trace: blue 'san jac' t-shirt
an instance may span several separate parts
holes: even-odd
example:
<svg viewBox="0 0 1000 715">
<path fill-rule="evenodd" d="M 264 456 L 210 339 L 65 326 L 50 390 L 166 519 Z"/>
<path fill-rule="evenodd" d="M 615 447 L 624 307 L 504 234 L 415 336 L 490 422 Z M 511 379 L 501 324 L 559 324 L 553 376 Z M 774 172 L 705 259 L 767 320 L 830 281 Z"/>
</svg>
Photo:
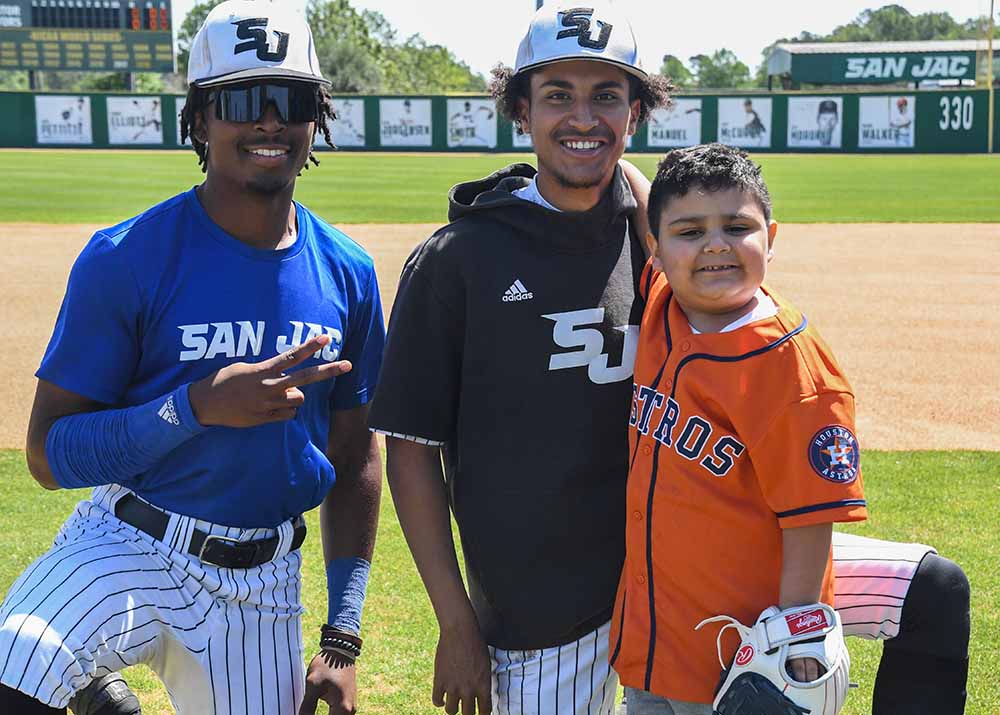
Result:
<svg viewBox="0 0 1000 715">
<path fill-rule="evenodd" d="M 236 527 L 272 527 L 319 504 L 336 479 L 326 452 L 331 411 L 363 406 L 372 398 L 385 339 L 382 312 L 372 258 L 358 245 L 297 203 L 297 242 L 282 250 L 256 250 L 229 235 L 210 220 L 192 189 L 116 226 L 95 233 L 74 264 L 55 330 L 36 376 L 70 391 L 117 408 L 142 404 L 235 362 L 260 362 L 325 332 L 333 338 L 327 347 L 300 367 L 342 359 L 351 360 L 354 370 L 336 379 L 302 387 L 307 401 L 292 421 L 242 429 L 214 427 L 182 444 L 151 470 L 121 483 L 152 504 L 174 512 Z"/>
</svg>

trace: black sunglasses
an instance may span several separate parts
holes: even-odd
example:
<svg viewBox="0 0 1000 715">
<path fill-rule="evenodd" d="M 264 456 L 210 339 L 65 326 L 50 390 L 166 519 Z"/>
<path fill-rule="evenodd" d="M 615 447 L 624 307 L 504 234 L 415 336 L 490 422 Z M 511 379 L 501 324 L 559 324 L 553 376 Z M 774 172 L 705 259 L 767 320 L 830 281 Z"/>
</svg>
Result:
<svg viewBox="0 0 1000 715">
<path fill-rule="evenodd" d="M 255 122 L 265 113 L 268 104 L 273 103 L 282 120 L 288 124 L 305 123 L 315 121 L 319 118 L 319 98 L 316 85 L 301 83 L 280 84 L 258 83 L 258 84 L 216 88 L 210 92 L 208 101 L 215 104 L 215 115 L 218 120 L 233 122 Z"/>
</svg>

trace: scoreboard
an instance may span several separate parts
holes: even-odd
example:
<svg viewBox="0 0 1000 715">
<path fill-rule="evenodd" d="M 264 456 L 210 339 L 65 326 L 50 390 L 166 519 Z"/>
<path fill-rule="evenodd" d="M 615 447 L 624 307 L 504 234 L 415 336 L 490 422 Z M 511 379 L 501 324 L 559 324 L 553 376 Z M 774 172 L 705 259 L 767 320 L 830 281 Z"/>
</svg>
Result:
<svg viewBox="0 0 1000 715">
<path fill-rule="evenodd" d="M 43 70 L 157 72 L 172 72 L 175 68 L 170 0 L 0 0 L 0 70 Z"/>
</svg>

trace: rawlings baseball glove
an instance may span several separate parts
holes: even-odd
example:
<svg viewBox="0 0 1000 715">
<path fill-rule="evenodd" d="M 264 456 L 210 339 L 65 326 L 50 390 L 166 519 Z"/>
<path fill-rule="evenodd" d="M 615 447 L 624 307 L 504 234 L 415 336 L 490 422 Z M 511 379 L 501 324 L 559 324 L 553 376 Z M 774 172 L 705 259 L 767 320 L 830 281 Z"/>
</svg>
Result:
<svg viewBox="0 0 1000 715">
<path fill-rule="evenodd" d="M 728 616 L 719 616 L 704 620 L 696 626 L 696 630 L 712 622 L 726 622 L 717 636 L 717 650 L 723 671 L 713 704 L 716 715 L 837 715 L 844 704 L 849 687 L 849 672 L 850 662 L 839 615 L 824 603 L 781 610 L 772 606 L 762 612 L 755 626 L 748 627 Z M 815 658 L 823 669 L 819 678 L 806 682 L 795 681 L 788 668 L 788 661 L 797 658 Z M 723 661 L 721 646 L 722 635 L 728 628 L 735 628 L 742 636 L 742 642 L 728 669 Z"/>
</svg>

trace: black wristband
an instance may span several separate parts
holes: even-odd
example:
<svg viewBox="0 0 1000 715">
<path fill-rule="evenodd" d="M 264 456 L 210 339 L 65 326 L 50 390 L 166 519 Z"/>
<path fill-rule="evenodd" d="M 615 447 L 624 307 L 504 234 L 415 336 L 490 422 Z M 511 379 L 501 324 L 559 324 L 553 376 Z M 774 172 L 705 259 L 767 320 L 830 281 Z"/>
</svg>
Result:
<svg viewBox="0 0 1000 715">
<path fill-rule="evenodd" d="M 363 641 L 359 636 L 324 624 L 321 628 L 320 646 L 322 650 L 336 653 L 353 662 L 361 654 Z"/>
</svg>

